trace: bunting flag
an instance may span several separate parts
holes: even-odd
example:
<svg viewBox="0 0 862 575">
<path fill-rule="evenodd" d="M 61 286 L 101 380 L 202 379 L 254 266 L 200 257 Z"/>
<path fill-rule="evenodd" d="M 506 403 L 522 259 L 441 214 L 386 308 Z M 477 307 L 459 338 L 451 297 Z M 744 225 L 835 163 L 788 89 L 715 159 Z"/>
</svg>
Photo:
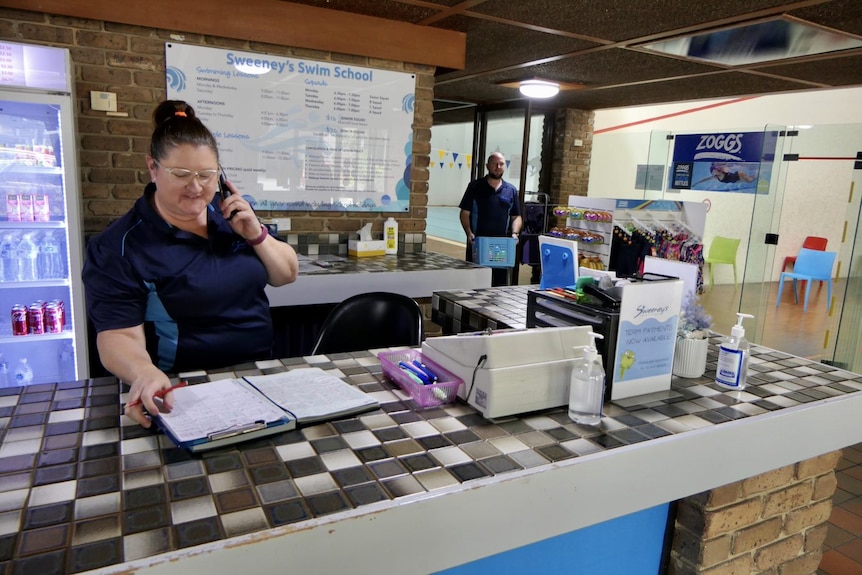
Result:
<svg viewBox="0 0 862 575">
<path fill-rule="evenodd" d="M 438 165 L 440 169 L 446 168 L 451 169 L 457 168 L 460 170 L 465 167 L 471 167 L 472 158 L 472 154 L 465 154 L 460 152 L 438 149 L 436 151 L 439 161 L 435 164 L 433 161 L 429 166 L 431 169 Z"/>
</svg>

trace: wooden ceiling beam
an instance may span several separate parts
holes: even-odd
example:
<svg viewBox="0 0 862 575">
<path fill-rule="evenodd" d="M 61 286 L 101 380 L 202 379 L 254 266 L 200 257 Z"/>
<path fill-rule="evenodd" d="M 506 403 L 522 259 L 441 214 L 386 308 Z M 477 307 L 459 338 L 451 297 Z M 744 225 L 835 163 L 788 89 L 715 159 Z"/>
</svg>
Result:
<svg viewBox="0 0 862 575">
<path fill-rule="evenodd" d="M 170 31 L 200 34 L 398 61 L 455 69 L 464 69 L 466 56 L 466 33 L 275 0 L 209 0 L 205 2 L 187 2 L 179 4 L 174 0 L 148 0 L 144 2 L 119 2 L 109 0 L 0 0 L 0 6 L 44 13 L 164 29 Z"/>
</svg>

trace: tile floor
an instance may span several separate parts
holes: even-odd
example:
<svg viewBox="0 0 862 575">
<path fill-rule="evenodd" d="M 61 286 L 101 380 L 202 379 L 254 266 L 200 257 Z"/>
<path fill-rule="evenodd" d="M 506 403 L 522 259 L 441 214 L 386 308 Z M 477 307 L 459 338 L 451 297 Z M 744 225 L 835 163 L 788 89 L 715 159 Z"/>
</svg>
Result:
<svg viewBox="0 0 862 575">
<path fill-rule="evenodd" d="M 836 470 L 838 485 L 833 500 L 834 507 L 829 521 L 830 526 L 823 550 L 823 559 L 816 575 L 862 575 L 862 443 L 843 449 L 843 457 Z M 779 350 L 784 350 L 816 360 L 822 338 L 823 325 L 808 325 L 815 316 L 813 306 L 808 312 L 812 316 L 800 316 L 791 320 L 796 329 L 782 329 L 788 318 L 783 319 L 777 314 L 768 314 L 767 321 L 773 321 L 772 329 L 765 327 L 772 339 L 764 344 Z M 738 309 L 739 291 L 731 290 L 732 286 L 716 286 L 703 301 L 710 314 L 714 310 Z M 463 244 L 447 241 L 439 241 L 429 236 L 426 250 L 458 257 L 463 253 Z M 521 266 L 518 284 L 530 284 L 530 266 Z M 809 332 L 808 340 L 815 342 L 810 350 L 797 340 L 806 337 L 798 332 L 800 327 Z M 791 306 L 785 306 L 783 313 L 792 313 L 799 310 Z M 782 344 L 782 337 L 789 339 Z"/>
<path fill-rule="evenodd" d="M 844 455 L 836 470 L 838 485 L 833 500 L 833 510 L 829 522 L 830 526 L 823 548 L 824 554 L 817 575 L 862 575 L 862 443 L 843 449 Z"/>
</svg>

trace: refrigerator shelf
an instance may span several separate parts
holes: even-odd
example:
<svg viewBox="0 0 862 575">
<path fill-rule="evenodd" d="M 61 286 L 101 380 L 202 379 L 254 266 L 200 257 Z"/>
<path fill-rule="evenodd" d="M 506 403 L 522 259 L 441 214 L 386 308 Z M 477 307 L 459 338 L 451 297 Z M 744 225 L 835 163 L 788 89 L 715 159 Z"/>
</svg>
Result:
<svg viewBox="0 0 862 575">
<path fill-rule="evenodd" d="M 18 163 L 10 163 L 1 159 L 0 160 L 0 173 L 12 173 L 24 175 L 48 175 L 59 176 L 63 174 L 63 168 L 59 167 L 31 166 Z"/>
<path fill-rule="evenodd" d="M 24 228 L 43 229 L 62 229 L 66 227 L 66 220 L 37 221 L 8 221 L 4 219 L 0 221 L 0 229 L 20 229 Z"/>
<path fill-rule="evenodd" d="M 61 333 L 30 334 L 23 336 L 11 336 L 7 328 L 6 333 L 0 334 L 0 344 L 28 343 L 32 343 L 36 341 L 43 341 L 69 339 L 74 339 L 74 332 L 71 330 L 65 330 Z"/>
<path fill-rule="evenodd" d="M 0 289 L 4 290 L 8 289 L 19 288 L 50 287 L 66 287 L 70 285 L 69 277 L 64 279 L 44 279 L 29 281 L 7 282 L 0 282 Z"/>
</svg>

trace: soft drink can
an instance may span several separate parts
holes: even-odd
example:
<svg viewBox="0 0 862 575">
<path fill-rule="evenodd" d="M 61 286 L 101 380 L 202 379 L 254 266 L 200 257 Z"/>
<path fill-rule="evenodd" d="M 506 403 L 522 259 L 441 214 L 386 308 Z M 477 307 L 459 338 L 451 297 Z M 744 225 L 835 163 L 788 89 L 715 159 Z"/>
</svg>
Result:
<svg viewBox="0 0 862 575">
<path fill-rule="evenodd" d="M 64 328 L 64 320 L 61 308 L 59 306 L 54 300 L 46 305 L 45 314 L 45 331 L 48 333 L 62 333 Z"/>
<path fill-rule="evenodd" d="M 29 334 L 45 334 L 45 311 L 40 302 L 37 302 L 30 305 L 28 309 L 28 318 Z"/>
<path fill-rule="evenodd" d="M 54 299 L 56 300 L 50 300 L 49 304 L 56 304 L 57 308 L 58 308 L 63 328 L 64 329 L 66 325 L 66 314 L 65 303 L 61 300 Z"/>
<path fill-rule="evenodd" d="M 14 304 L 11 311 L 12 335 L 17 336 L 28 335 L 29 331 L 28 322 L 28 310 L 26 306 L 22 304 Z"/>
</svg>

